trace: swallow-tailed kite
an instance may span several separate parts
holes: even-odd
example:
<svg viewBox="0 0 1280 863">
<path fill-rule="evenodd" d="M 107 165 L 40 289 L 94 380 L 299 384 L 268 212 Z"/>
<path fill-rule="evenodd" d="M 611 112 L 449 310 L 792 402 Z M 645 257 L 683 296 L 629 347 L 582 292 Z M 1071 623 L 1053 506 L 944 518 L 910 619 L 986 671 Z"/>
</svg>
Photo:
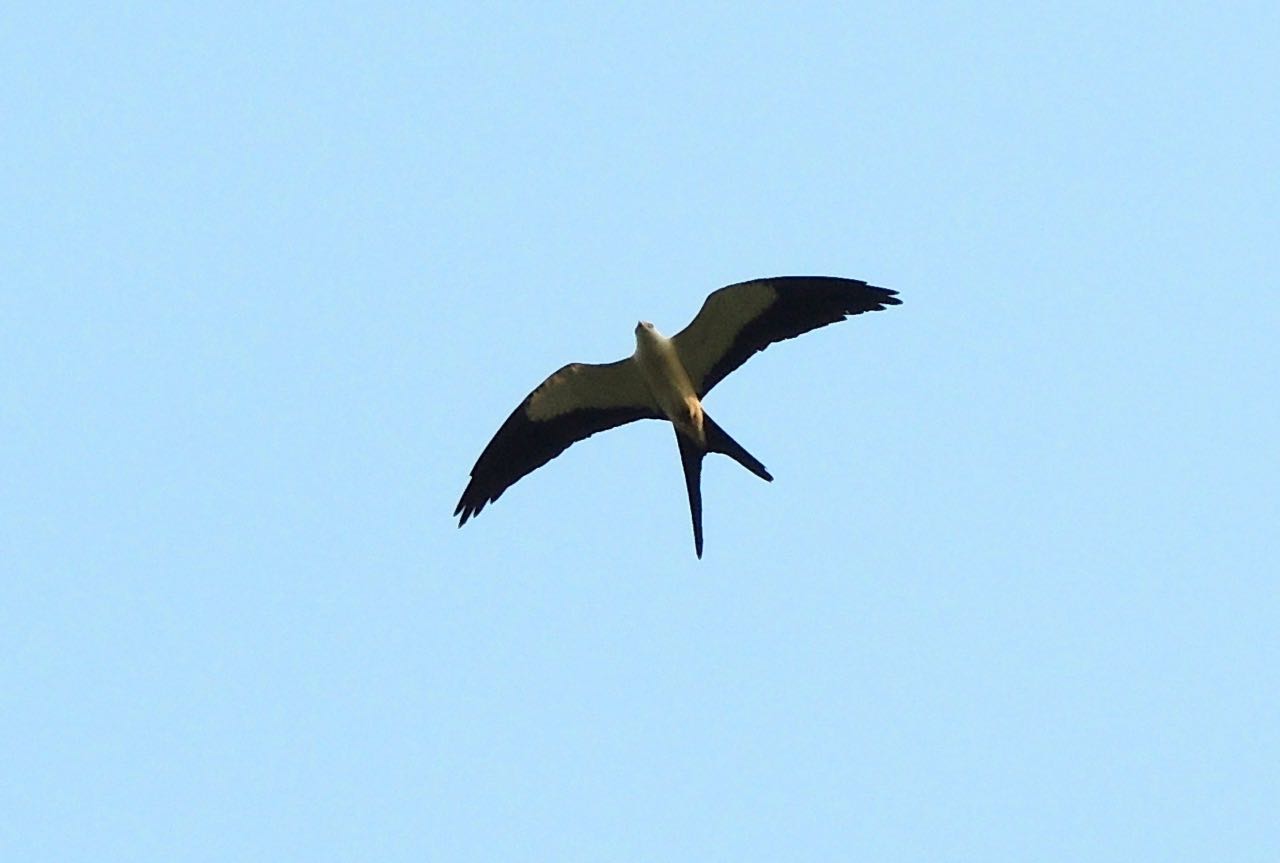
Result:
<svg viewBox="0 0 1280 863">
<path fill-rule="evenodd" d="M 711 419 L 700 402 L 719 381 L 771 344 L 841 320 L 848 316 L 900 304 L 893 291 L 850 279 L 831 277 L 775 277 L 729 285 L 710 294 L 692 323 L 668 340 L 646 321 L 635 327 L 636 349 L 631 357 L 608 364 L 570 363 L 547 378 L 514 410 L 480 455 L 453 515 L 460 515 L 459 528 L 512 485 L 574 444 L 596 433 L 641 419 L 667 419 L 673 424 L 681 456 L 692 519 L 696 554 L 701 558 L 703 545 L 700 481 L 703 457 L 709 452 L 724 453 L 761 478 L 772 481 L 769 471 Z"/>
</svg>

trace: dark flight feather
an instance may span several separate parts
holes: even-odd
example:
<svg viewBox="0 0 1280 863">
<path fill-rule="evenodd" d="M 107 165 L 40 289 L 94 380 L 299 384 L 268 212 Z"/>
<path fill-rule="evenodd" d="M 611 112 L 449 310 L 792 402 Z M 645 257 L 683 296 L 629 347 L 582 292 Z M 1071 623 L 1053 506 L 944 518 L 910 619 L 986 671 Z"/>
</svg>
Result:
<svg viewBox="0 0 1280 863">
<path fill-rule="evenodd" d="M 514 483 L 559 455 L 573 444 L 597 433 L 641 419 L 659 419 L 662 415 L 645 405 L 572 410 L 555 417 L 539 420 L 530 419 L 528 411 L 532 399 L 544 386 L 582 364 L 570 364 L 551 376 L 520 403 L 503 424 L 481 454 L 471 472 L 471 477 L 454 511 L 454 516 L 460 516 L 459 528 L 488 504 L 495 501 Z"/>
<path fill-rule="evenodd" d="M 698 387 L 700 398 L 706 395 L 716 384 L 755 354 L 776 343 L 844 319 L 848 316 L 883 309 L 887 306 L 900 304 L 895 291 L 872 286 L 863 281 L 834 277 L 791 277 L 759 279 L 728 286 L 710 294 L 695 319 L 673 339 L 684 352 L 687 345 L 696 351 L 700 330 L 714 325 L 714 319 L 734 307 L 732 293 L 744 289 L 750 290 L 758 283 L 765 283 L 776 291 L 776 297 L 764 308 L 743 323 L 729 345 L 704 373 Z"/>
</svg>

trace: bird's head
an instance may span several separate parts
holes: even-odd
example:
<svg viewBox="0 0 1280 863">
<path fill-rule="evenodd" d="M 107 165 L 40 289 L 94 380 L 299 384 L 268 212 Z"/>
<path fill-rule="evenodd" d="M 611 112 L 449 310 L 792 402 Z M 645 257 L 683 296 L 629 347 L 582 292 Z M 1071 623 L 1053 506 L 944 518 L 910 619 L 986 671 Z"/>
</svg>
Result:
<svg viewBox="0 0 1280 863">
<path fill-rule="evenodd" d="M 658 334 L 654 326 L 651 322 L 643 321 L 639 321 L 636 326 L 635 331 L 636 340 L 638 345 L 643 341 L 652 342 Z"/>
</svg>

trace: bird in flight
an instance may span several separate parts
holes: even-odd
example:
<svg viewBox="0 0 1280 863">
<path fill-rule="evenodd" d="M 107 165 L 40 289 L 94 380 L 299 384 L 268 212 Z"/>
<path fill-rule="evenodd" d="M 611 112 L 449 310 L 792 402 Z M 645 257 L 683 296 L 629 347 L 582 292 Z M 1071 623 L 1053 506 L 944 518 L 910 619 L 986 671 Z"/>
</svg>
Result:
<svg viewBox="0 0 1280 863">
<path fill-rule="evenodd" d="M 855 315 L 901 303 L 894 291 L 847 278 L 790 276 L 759 279 L 730 285 L 710 294 L 692 323 L 669 339 L 649 322 L 640 321 L 635 328 L 636 349 L 631 357 L 608 364 L 569 363 L 548 377 L 519 404 L 482 452 L 454 512 L 460 527 L 522 478 L 551 460 L 575 443 L 599 432 L 642 419 L 666 419 L 672 423 L 680 452 L 690 508 L 696 555 L 701 558 L 703 549 L 701 475 L 703 458 L 710 452 L 725 454 L 765 481 L 773 481 L 769 471 L 707 415 L 701 402 L 715 385 L 752 356 L 770 345 Z"/>
</svg>

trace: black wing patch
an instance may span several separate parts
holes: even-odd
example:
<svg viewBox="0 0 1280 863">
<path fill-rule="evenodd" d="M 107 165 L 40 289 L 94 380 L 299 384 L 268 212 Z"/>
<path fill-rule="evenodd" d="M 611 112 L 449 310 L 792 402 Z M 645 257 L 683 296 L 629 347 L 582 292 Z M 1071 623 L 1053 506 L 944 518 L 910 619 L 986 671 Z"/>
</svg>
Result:
<svg viewBox="0 0 1280 863">
<path fill-rule="evenodd" d="M 588 408 L 570 411 L 548 419 L 536 421 L 530 419 L 527 410 L 535 393 L 531 393 L 510 415 L 481 454 L 470 474 L 471 478 L 453 514 L 460 517 L 459 528 L 490 503 L 495 501 L 514 483 L 559 455 L 573 444 L 594 434 L 641 419 L 656 419 L 661 417 L 650 408 L 643 406 Z"/>
<path fill-rule="evenodd" d="M 826 325 L 844 320 L 847 316 L 883 309 L 887 306 L 900 304 L 895 291 L 870 285 L 862 281 L 833 277 L 790 276 L 758 280 L 766 283 L 776 291 L 776 298 L 740 329 L 725 352 L 713 362 L 701 381 L 699 396 L 704 396 L 721 380 L 770 344 L 792 338 Z M 751 283 L 725 287 L 716 293 L 729 292 Z M 699 321 L 695 318 L 689 329 L 696 327 Z"/>
</svg>

